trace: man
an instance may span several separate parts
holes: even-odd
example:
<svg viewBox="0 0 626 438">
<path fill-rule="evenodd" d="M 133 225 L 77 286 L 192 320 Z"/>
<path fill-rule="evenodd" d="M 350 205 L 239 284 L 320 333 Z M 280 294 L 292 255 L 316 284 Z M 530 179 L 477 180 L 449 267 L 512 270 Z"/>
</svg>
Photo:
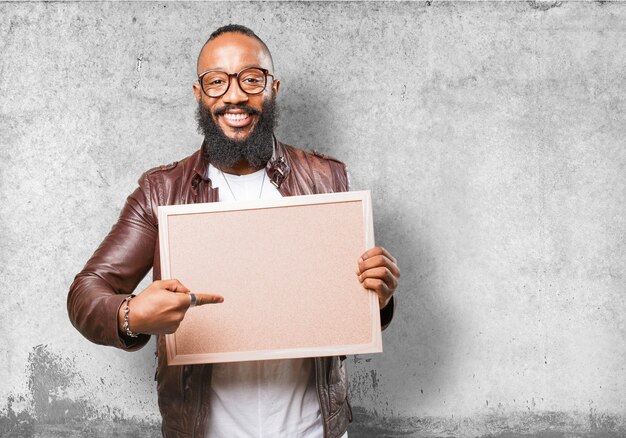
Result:
<svg viewBox="0 0 626 438">
<path fill-rule="evenodd" d="M 309 154 L 276 141 L 273 135 L 275 100 L 281 82 L 273 77 L 272 57 L 266 46 L 249 28 L 231 24 L 215 31 L 201 50 L 198 60 L 198 82 L 192 87 L 198 104 L 198 124 L 205 137 L 201 150 L 178 162 L 148 171 L 139 179 L 139 187 L 129 196 L 118 221 L 72 284 L 68 297 L 68 312 L 73 325 L 90 341 L 131 351 L 143 347 L 152 335 L 158 335 L 157 385 L 163 435 L 167 437 L 238 436 L 334 437 L 344 436 L 352 416 L 347 397 L 347 377 L 342 358 L 333 357 L 187 366 L 167 366 L 164 334 L 175 332 L 190 305 L 220 304 L 224 298 L 216 294 L 193 293 L 177 280 L 160 280 L 157 205 L 267 198 L 348 190 L 348 177 L 343 163 L 319 154 Z M 360 258 L 356 274 L 365 288 L 375 292 L 379 300 L 383 328 L 390 322 L 394 308 L 393 295 L 400 274 L 395 259 L 381 247 L 367 250 Z M 151 267 L 155 281 L 136 297 L 130 295 Z"/>
</svg>

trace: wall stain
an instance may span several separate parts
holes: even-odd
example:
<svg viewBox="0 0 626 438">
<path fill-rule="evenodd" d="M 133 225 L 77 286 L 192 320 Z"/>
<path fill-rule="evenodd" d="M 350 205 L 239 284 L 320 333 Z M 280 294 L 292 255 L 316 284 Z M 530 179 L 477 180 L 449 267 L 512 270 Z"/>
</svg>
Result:
<svg viewBox="0 0 626 438">
<path fill-rule="evenodd" d="M 68 397 L 68 390 L 76 385 L 80 379 L 74 368 L 74 364 L 72 360 L 60 356 L 47 350 L 47 345 L 39 345 L 34 347 L 28 358 L 28 366 L 29 372 L 28 385 L 33 404 L 34 415 L 41 423 L 55 423 L 83 419 L 90 411 L 88 404 L 83 400 L 73 400 Z"/>
<path fill-rule="evenodd" d="M 25 411 L 21 410 L 18 412 L 12 407 L 17 400 L 22 405 L 26 400 L 22 397 L 17 397 L 11 394 L 7 399 L 6 404 L 6 408 L 0 411 L 0 437 L 12 438 L 15 437 L 30 437 L 34 435 L 35 427 L 35 419 L 31 414 Z"/>
<path fill-rule="evenodd" d="M 372 386 L 372 387 L 375 391 L 378 387 L 378 380 L 377 375 L 375 370 L 371 370 Z"/>
<path fill-rule="evenodd" d="M 386 395 L 381 390 L 380 380 L 382 376 L 380 370 L 368 369 L 370 367 L 350 367 L 350 395 L 351 399 L 370 399 L 376 401 L 376 410 L 375 415 L 383 417 L 390 414 L 389 405 L 389 401 Z M 354 360 L 355 364 L 363 360 L 354 355 Z M 369 362 L 369 360 L 365 360 L 362 362 Z"/>
<path fill-rule="evenodd" d="M 36 345 L 29 354 L 27 367 L 28 383 L 28 393 L 23 395 L 10 394 L 6 401 L 6 407 L 0 411 L 0 437 L 41 438 L 105 437 L 120 436 L 131 438 L 144 438 L 160 436 L 160 423 L 152 421 L 140 421 L 133 418 L 127 418 L 119 409 L 106 406 L 97 406 L 86 396 L 74 396 L 78 389 L 86 386 L 82 376 L 76 371 L 73 358 L 68 358 L 50 351 L 47 345 Z"/>
<path fill-rule="evenodd" d="M 560 7 L 563 3 L 560 1 L 545 1 L 531 0 L 527 2 L 530 6 L 532 8 L 541 11 L 546 11 L 556 7 Z"/>
<path fill-rule="evenodd" d="M 144 57 L 143 53 L 140 53 L 138 57 L 136 59 L 136 65 L 135 70 L 137 74 L 137 77 L 134 82 L 133 87 L 135 89 L 137 89 L 141 80 L 141 71 L 144 59 Z"/>
<path fill-rule="evenodd" d="M 408 437 L 420 438 L 461 437 L 468 436 L 486 438 L 525 438 L 530 437 L 553 438 L 614 438 L 626 436 L 626 415 L 620 416 L 604 414 L 600 415 L 592 409 L 588 416 L 582 413 L 548 412 L 537 413 L 531 412 L 514 412 L 506 414 L 487 413 L 469 417 L 413 417 L 381 416 L 362 407 L 356 406 L 353 409 L 354 420 L 349 429 L 349 436 L 363 438 Z"/>
</svg>

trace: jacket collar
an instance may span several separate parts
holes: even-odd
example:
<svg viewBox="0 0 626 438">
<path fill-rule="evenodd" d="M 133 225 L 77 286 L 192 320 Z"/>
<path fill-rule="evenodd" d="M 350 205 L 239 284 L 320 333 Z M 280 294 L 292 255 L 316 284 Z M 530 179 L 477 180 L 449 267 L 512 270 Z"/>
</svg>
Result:
<svg viewBox="0 0 626 438">
<path fill-rule="evenodd" d="M 200 177 L 203 181 L 209 181 L 208 174 L 208 169 L 209 161 L 204 153 L 205 145 L 204 140 L 201 147 L 195 154 L 193 162 L 194 167 L 194 178 Z"/>
<path fill-rule="evenodd" d="M 272 183 L 276 188 L 280 188 L 280 187 L 287 177 L 291 169 L 288 162 L 285 147 L 283 144 L 276 140 L 274 135 L 274 151 L 272 157 L 266 166 L 266 172 Z"/>
<path fill-rule="evenodd" d="M 291 170 L 288 162 L 284 144 L 280 143 L 274 136 L 274 144 L 272 157 L 268 162 L 266 166 L 266 171 L 270 180 L 275 187 L 280 188 L 280 187 L 287 177 Z M 200 177 L 203 181 L 208 181 L 208 169 L 209 161 L 204 152 L 205 143 L 203 142 L 201 148 L 194 155 L 194 168 L 195 178 Z"/>
</svg>

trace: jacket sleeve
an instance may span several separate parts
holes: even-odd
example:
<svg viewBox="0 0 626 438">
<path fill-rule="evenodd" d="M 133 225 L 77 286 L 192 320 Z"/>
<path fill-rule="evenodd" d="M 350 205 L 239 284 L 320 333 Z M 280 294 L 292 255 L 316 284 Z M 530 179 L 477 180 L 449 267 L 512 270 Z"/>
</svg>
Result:
<svg viewBox="0 0 626 438">
<path fill-rule="evenodd" d="M 380 314 L 381 326 L 382 330 L 384 330 L 388 327 L 391 322 L 393 318 L 396 303 L 395 296 L 392 296 L 390 300 L 384 308 L 380 310 Z"/>
<path fill-rule="evenodd" d="M 136 350 L 144 346 L 149 340 L 150 335 L 141 335 L 137 338 L 129 338 L 119 333 L 117 320 L 119 308 L 124 299 L 133 291 L 152 266 L 158 230 L 156 219 L 153 214 L 150 184 L 147 173 L 139 179 L 139 187 L 128 197 L 117 222 L 89 260 L 83 269 L 75 278 L 69 290 L 67 301 L 68 314 L 72 323 L 81 334 L 94 343 L 112 346 L 127 350 Z"/>
</svg>

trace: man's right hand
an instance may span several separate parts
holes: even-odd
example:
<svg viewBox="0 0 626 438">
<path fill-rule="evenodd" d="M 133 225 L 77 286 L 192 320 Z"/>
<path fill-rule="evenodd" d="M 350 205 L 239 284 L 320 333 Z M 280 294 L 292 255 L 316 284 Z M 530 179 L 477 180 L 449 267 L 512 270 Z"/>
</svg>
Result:
<svg viewBox="0 0 626 438">
<path fill-rule="evenodd" d="M 138 295 L 128 302 L 129 310 L 128 320 L 130 330 L 137 334 L 170 334 L 175 332 L 190 306 L 190 290 L 176 279 L 156 281 L 152 283 Z M 220 303 L 225 299 L 221 296 L 214 294 L 194 293 L 197 300 L 195 306 Z M 118 310 L 118 328 L 120 333 L 124 333 L 123 329 L 124 317 L 124 304 Z"/>
</svg>

